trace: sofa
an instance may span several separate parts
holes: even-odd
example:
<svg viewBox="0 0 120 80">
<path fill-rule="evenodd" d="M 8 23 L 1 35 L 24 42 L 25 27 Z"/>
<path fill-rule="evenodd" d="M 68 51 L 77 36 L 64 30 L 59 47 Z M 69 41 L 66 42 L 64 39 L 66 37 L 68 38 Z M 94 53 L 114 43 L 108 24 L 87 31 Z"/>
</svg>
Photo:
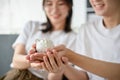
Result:
<svg viewBox="0 0 120 80">
<path fill-rule="evenodd" d="M 10 64 L 12 60 L 12 57 L 14 52 L 12 48 L 12 45 L 15 40 L 16 39 L 18 35 L 16 34 L 0 34 L 0 76 L 4 75 L 10 68 Z"/>
</svg>

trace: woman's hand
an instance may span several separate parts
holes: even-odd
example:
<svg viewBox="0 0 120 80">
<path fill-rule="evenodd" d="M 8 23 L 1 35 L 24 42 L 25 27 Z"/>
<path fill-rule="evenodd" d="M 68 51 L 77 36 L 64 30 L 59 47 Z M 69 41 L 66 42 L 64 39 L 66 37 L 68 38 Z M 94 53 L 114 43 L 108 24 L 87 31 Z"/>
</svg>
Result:
<svg viewBox="0 0 120 80">
<path fill-rule="evenodd" d="M 31 59 L 31 55 L 36 53 L 36 44 L 33 44 L 27 56 L 26 57 L 26 58 L 29 62 Z"/>
<path fill-rule="evenodd" d="M 42 61 L 43 63 L 43 55 L 44 57 L 45 53 L 37 53 L 36 48 L 36 44 L 33 44 L 32 47 L 29 52 L 27 56 L 26 57 L 26 58 L 30 64 L 30 67 L 37 69 L 42 69 L 41 64 Z"/>
<path fill-rule="evenodd" d="M 61 71 L 63 71 L 63 67 L 64 67 L 64 65 L 66 65 L 68 60 L 67 58 L 64 58 L 64 57 L 61 58 L 59 55 L 58 56 L 56 51 L 51 52 L 51 51 L 47 51 L 47 53 L 46 53 L 47 55 L 46 56 L 43 56 L 43 63 L 42 63 L 42 66 L 44 69 L 47 70 L 48 72 L 56 73 Z M 62 60 L 62 59 L 64 59 Z M 65 60 L 63 61 L 63 60 Z"/>
<path fill-rule="evenodd" d="M 42 68 L 48 71 L 49 72 L 48 77 L 49 80 L 61 80 L 64 73 L 64 71 L 66 67 L 66 66 L 68 63 L 68 59 L 66 57 L 62 57 L 62 58 L 57 55 L 57 52 L 53 51 L 55 52 L 52 52 L 48 51 L 47 54 L 47 56 L 44 56 L 43 59 Z"/>
</svg>

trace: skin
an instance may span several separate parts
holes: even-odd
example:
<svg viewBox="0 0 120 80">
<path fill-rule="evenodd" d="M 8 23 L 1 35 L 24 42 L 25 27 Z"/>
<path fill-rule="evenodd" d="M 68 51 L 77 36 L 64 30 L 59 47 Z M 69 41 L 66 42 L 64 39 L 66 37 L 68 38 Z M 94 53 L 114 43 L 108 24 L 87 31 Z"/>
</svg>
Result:
<svg viewBox="0 0 120 80">
<path fill-rule="evenodd" d="M 120 80 L 120 64 L 116 63 L 111 63 L 103 61 L 96 60 L 91 58 L 86 57 L 81 55 L 75 54 L 76 53 L 68 49 L 63 46 L 58 46 L 60 47 L 56 47 L 55 50 L 60 51 L 58 52 L 62 54 L 60 55 L 63 55 L 69 58 L 70 61 L 75 64 L 79 66 L 88 71 L 103 77 L 108 79 L 109 80 Z M 120 24 L 120 8 L 119 10 L 120 5 L 118 4 L 120 4 L 120 0 L 113 0 L 115 1 L 111 0 L 90 0 L 90 2 L 92 5 L 93 9 L 94 9 L 96 14 L 102 16 L 103 18 L 103 22 L 106 29 L 111 29 L 116 28 L 114 27 Z M 93 65 L 91 66 L 88 65 Z M 98 69 L 95 68 L 97 67 Z M 97 64 L 94 64 L 95 63 Z"/>
<path fill-rule="evenodd" d="M 51 24 L 52 23 L 54 30 L 63 30 L 65 25 L 66 19 L 67 15 L 68 17 L 69 8 L 65 1 L 63 0 L 45 0 L 44 9 L 47 16 L 50 20 Z"/>
<path fill-rule="evenodd" d="M 52 55 L 52 58 L 55 54 L 55 57 L 57 53 L 58 56 L 64 56 L 66 59 L 66 56 L 69 60 L 71 62 L 78 66 L 79 66 L 84 69 L 95 74 L 103 77 L 108 79 L 109 80 L 120 80 L 120 64 L 116 63 L 107 62 L 94 59 L 78 54 L 65 47 L 64 45 L 59 45 L 61 46 L 57 46 L 51 51 L 53 52 L 47 52 L 47 56 L 49 56 L 48 60 L 49 59 L 52 59 L 50 58 Z M 75 76 L 76 77 L 71 76 L 71 73 L 70 75 L 68 74 L 66 75 L 65 73 L 66 76 L 69 75 L 68 78 L 70 78 L 70 80 L 78 79 L 87 80 L 88 80 L 88 78 L 86 79 L 82 78 L 81 75 L 84 75 L 79 71 L 80 72 L 74 71 L 76 69 L 71 69 L 70 66 L 68 67 L 64 67 L 64 68 L 66 71 L 63 72 L 66 73 L 68 71 L 73 74 L 74 72 Z M 36 54 L 38 55 L 33 57 L 32 56 L 33 60 L 40 58 L 44 58 L 43 59 L 45 63 L 43 65 L 43 61 L 41 65 L 41 62 L 40 64 L 42 67 L 43 68 L 48 71 L 55 72 L 53 73 L 57 72 L 53 70 L 55 69 L 56 70 L 57 68 L 52 69 L 53 68 L 51 67 L 50 66 L 50 64 L 44 59 L 48 59 L 46 58 L 40 54 Z M 47 65 L 48 67 L 48 64 L 51 69 L 47 69 L 45 66 Z M 53 78 L 51 79 L 51 78 L 49 79 L 52 80 L 53 79 L 53 80 L 57 79 L 56 78 L 55 76 L 54 79 Z M 60 80 L 61 80 L 60 77 L 61 78 L 59 74 L 59 79 Z M 79 78 L 76 76 L 80 76 Z M 63 61 L 67 62 L 66 60 Z M 85 74 L 84 77 L 86 77 Z M 58 75 L 53 75 L 56 76 Z M 53 64 L 52 62 L 51 64 Z M 97 70 L 96 68 L 97 66 Z M 68 70 L 66 70 L 67 68 Z M 89 66 L 90 65 L 92 66 Z M 58 76 L 57 78 L 58 79 Z"/>
<path fill-rule="evenodd" d="M 27 56 L 25 53 L 25 46 L 22 44 L 17 44 L 15 49 L 12 63 L 14 68 L 21 69 L 25 69 L 30 67 L 30 63 L 26 60 L 26 56 Z"/>
<path fill-rule="evenodd" d="M 120 64 L 116 63 L 112 63 L 103 61 L 97 60 L 90 58 L 89 58 L 85 56 L 79 55 L 72 51 L 66 48 L 64 47 L 66 46 L 60 45 L 62 46 L 58 46 L 53 49 L 57 52 L 59 53 L 56 53 L 60 56 L 64 56 L 68 58 L 70 62 L 71 62 L 86 70 L 95 74 L 103 77 L 108 79 L 109 80 L 120 80 Z M 120 4 L 120 0 L 90 0 L 90 2 L 92 5 L 93 9 L 94 9 L 96 14 L 102 16 L 103 18 L 103 22 L 106 29 L 111 29 L 116 28 L 114 27 L 120 24 L 120 8 L 119 10 L 120 5 L 118 4 Z M 79 75 L 80 75 L 80 73 L 76 74 Z M 51 52 L 54 53 L 54 51 Z M 98 69 L 95 68 L 97 67 Z M 79 77 L 78 79 L 80 79 Z M 73 80 L 75 80 L 74 78 Z M 94 64 L 95 63 L 97 64 Z M 89 66 L 90 65 L 92 66 Z"/>
<path fill-rule="evenodd" d="M 39 69 L 43 69 L 48 71 L 49 72 L 48 79 L 49 80 L 62 80 L 63 74 L 70 80 L 75 80 L 79 79 L 84 80 L 88 80 L 88 76 L 87 76 L 86 72 L 78 70 L 77 70 L 68 64 L 68 58 L 64 57 L 61 57 L 64 55 L 59 54 L 58 56 L 58 54 L 55 50 L 51 51 L 52 50 L 47 50 L 45 54 L 44 52 L 45 55 L 40 54 L 42 53 L 37 53 L 35 52 L 36 48 L 35 47 L 35 43 L 30 51 L 32 52 L 25 58 L 31 62 L 29 63 L 34 63 L 39 60 L 41 59 L 43 60 L 35 64 L 37 65 L 36 68 Z M 74 76 L 73 74 L 74 72 Z"/>
<path fill-rule="evenodd" d="M 69 8 L 63 0 L 46 0 L 44 5 L 44 9 L 47 16 L 50 20 L 53 26 L 53 31 L 59 30 L 63 30 L 64 28 L 66 18 L 68 14 Z M 12 61 L 14 68 L 22 69 L 26 69 L 30 67 L 34 67 L 35 67 L 35 65 L 38 66 L 35 64 L 34 63 L 30 64 L 32 63 L 28 63 L 30 62 L 26 60 L 26 55 L 27 57 L 26 53 L 27 54 L 25 51 L 25 45 L 23 44 L 17 44 L 14 50 L 15 50 L 14 52 L 13 61 Z M 30 53 L 31 52 L 27 53 L 30 54 Z M 34 64 L 34 65 L 34 66 L 32 65 Z"/>
<path fill-rule="evenodd" d="M 40 55 L 38 55 L 37 51 L 36 53 L 36 49 L 35 45 L 33 45 L 31 50 L 27 53 L 25 51 L 25 45 L 23 44 L 17 44 L 14 50 L 15 50 L 12 63 L 13 63 L 13 68 L 22 69 L 27 69 L 31 67 L 37 69 L 45 69 L 49 72 L 48 79 L 51 80 L 61 80 L 64 73 L 66 76 L 71 76 L 71 79 L 72 80 L 77 78 L 87 80 L 86 73 L 82 71 L 80 73 L 83 75 L 80 75 L 84 77 L 80 78 L 80 76 L 74 76 L 72 77 L 71 75 L 74 75 L 71 73 L 70 75 L 69 73 L 70 70 L 75 72 L 79 72 L 76 70 L 75 70 L 67 64 L 65 64 L 62 63 L 63 60 L 64 62 L 65 63 L 64 58 L 61 60 L 61 59 L 57 57 L 59 56 L 54 55 L 47 53 L 49 54 L 44 53 L 40 53 Z M 51 23 L 53 27 L 53 30 L 51 31 L 63 30 L 65 25 L 66 19 L 67 15 L 68 17 L 69 8 L 65 1 L 63 0 L 46 0 L 44 6 L 43 5 L 44 9 L 44 10 Z M 67 67 L 66 71 L 62 70 Z M 56 63 L 54 59 L 58 60 L 57 61 L 57 63 Z M 49 67 L 49 68 L 47 67 L 48 65 Z M 57 64 L 60 63 L 59 65 Z M 53 64 L 55 65 L 50 65 Z M 50 63 L 49 61 L 50 59 Z M 42 59 L 44 60 L 41 60 Z"/>
<path fill-rule="evenodd" d="M 116 25 L 120 24 L 120 8 L 119 10 L 120 5 L 118 4 L 120 4 L 120 0 L 113 0 L 115 1 L 111 0 L 89 0 L 94 10 L 97 15 L 103 16 L 103 18 L 104 24 L 106 28 L 111 29 L 115 27 Z"/>
<path fill-rule="evenodd" d="M 69 60 L 71 62 L 77 65 L 78 66 L 79 66 L 84 69 L 95 74 L 103 77 L 108 79 L 109 80 L 120 80 L 120 64 L 118 63 L 114 63 L 102 61 L 94 59 L 81 55 L 77 54 L 69 49 L 65 48 L 65 46 L 63 45 L 62 45 L 55 47 L 54 50 L 60 53 L 57 54 L 60 54 L 62 56 L 66 56 Z M 97 66 L 97 70 L 96 68 Z M 90 65 L 92 66 L 89 66 Z"/>
</svg>

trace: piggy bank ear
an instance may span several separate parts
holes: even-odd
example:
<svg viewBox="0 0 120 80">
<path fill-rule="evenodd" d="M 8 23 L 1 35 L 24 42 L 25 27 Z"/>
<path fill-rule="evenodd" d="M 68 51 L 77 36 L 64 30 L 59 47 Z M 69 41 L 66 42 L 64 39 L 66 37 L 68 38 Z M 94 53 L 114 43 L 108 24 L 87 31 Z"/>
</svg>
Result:
<svg viewBox="0 0 120 80">
<path fill-rule="evenodd" d="M 36 39 L 35 42 L 36 43 L 40 41 L 39 39 Z"/>
</svg>

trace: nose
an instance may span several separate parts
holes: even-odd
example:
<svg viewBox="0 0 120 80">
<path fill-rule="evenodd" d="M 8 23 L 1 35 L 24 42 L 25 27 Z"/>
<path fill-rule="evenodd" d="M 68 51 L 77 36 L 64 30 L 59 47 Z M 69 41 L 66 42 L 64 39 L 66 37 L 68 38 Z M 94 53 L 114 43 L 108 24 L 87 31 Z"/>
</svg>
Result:
<svg viewBox="0 0 120 80">
<path fill-rule="evenodd" d="M 59 12 L 57 11 L 59 10 L 58 5 L 53 5 L 52 10 L 53 13 Z"/>
</svg>

